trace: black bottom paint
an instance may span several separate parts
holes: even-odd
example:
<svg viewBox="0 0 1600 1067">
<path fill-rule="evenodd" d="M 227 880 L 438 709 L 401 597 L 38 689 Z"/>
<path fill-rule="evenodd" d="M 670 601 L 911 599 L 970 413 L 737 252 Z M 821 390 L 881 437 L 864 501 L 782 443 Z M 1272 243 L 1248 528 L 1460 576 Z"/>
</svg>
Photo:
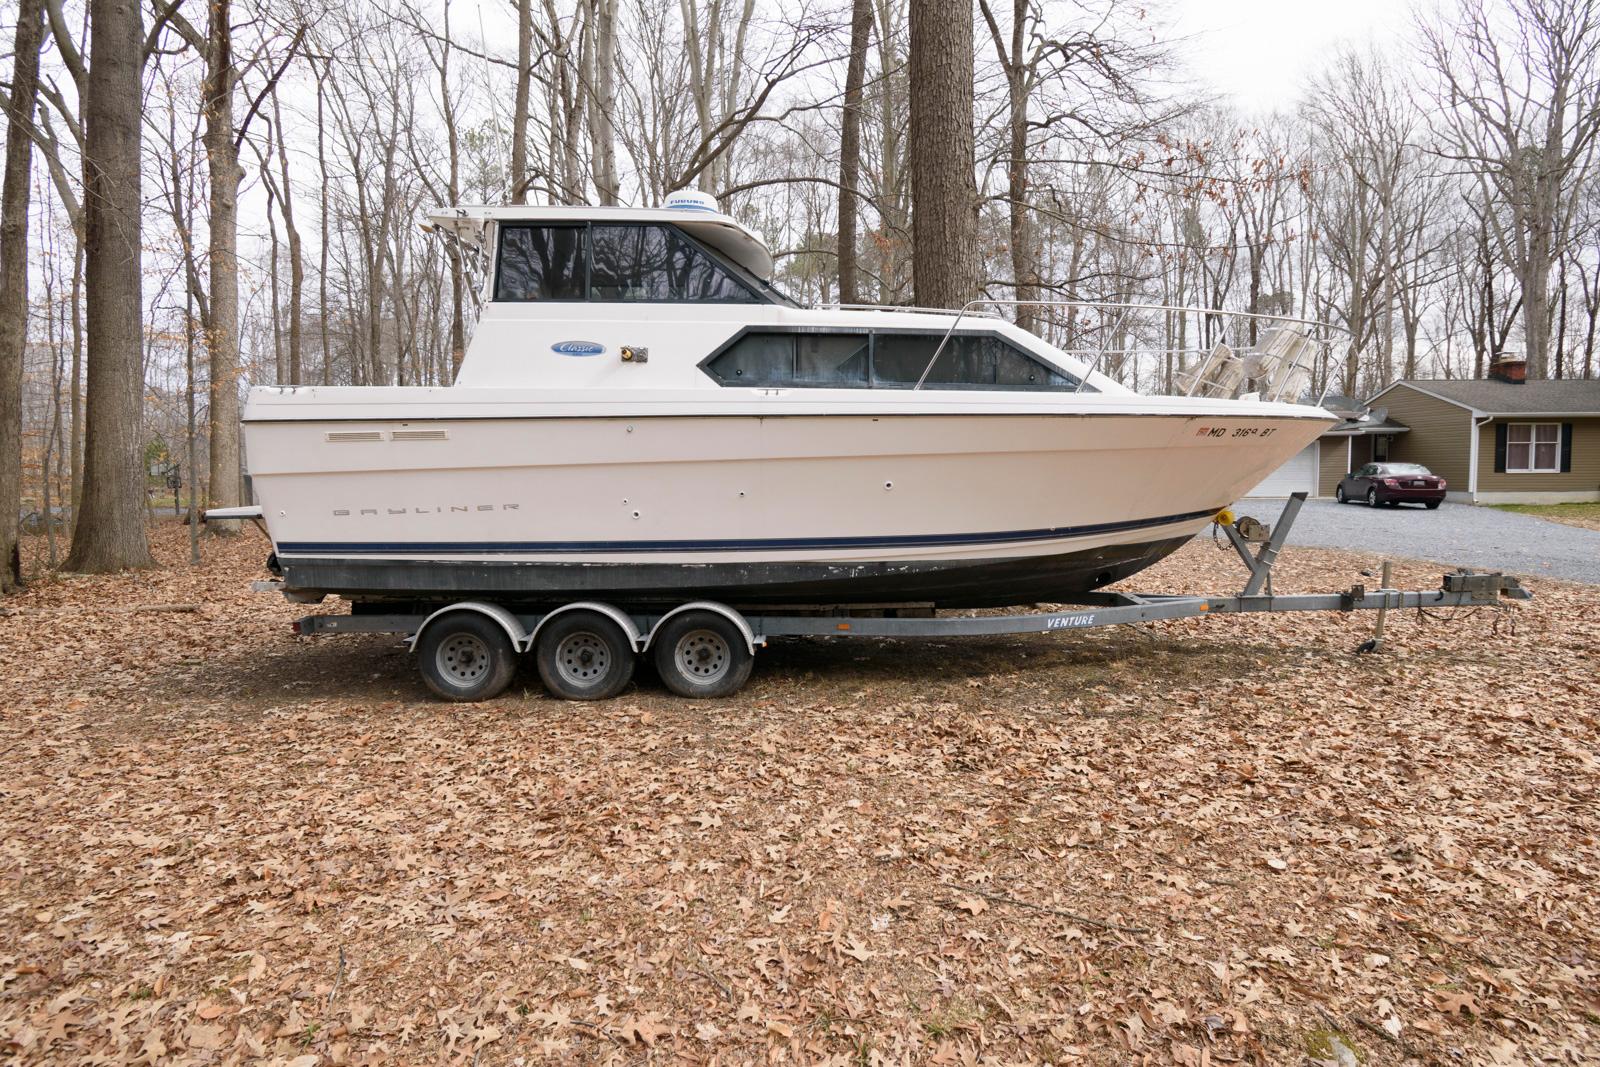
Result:
<svg viewBox="0 0 1600 1067">
<path fill-rule="evenodd" d="M 626 609 L 675 606 L 689 600 L 709 599 L 740 607 L 931 603 L 940 608 L 984 608 L 1064 601 L 1131 575 L 1163 559 L 1191 539 L 1188 535 L 1134 544 L 1114 545 L 1053 555 L 981 560 L 838 563 L 571 563 L 408 561 L 338 558 L 291 558 L 280 561 L 287 590 L 332 593 L 354 601 L 423 604 L 478 598 L 508 606 L 538 607 L 594 598 Z"/>
</svg>

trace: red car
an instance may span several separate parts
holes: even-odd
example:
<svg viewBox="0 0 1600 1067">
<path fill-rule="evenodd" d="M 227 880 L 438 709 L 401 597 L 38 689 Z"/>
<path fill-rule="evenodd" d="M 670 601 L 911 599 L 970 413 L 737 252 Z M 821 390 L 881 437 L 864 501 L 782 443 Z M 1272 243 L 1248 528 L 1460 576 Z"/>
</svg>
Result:
<svg viewBox="0 0 1600 1067">
<path fill-rule="evenodd" d="M 1447 486 L 1446 479 L 1435 475 L 1422 465 L 1406 463 L 1370 463 L 1347 475 L 1337 486 L 1336 498 L 1340 504 L 1363 500 L 1370 506 L 1392 506 L 1405 502 L 1423 503 L 1429 509 L 1436 509 L 1445 498 Z"/>
</svg>

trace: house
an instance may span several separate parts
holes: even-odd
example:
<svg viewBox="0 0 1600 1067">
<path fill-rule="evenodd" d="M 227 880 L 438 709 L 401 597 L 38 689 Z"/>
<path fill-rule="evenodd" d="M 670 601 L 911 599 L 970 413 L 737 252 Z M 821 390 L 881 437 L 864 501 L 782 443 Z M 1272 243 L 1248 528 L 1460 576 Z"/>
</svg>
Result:
<svg viewBox="0 0 1600 1067">
<path fill-rule="evenodd" d="M 1384 413 L 1348 397 L 1331 395 L 1321 399 L 1321 406 L 1343 420 L 1290 459 L 1247 494 L 1264 497 L 1285 496 L 1303 490 L 1314 496 L 1332 497 L 1339 480 L 1356 466 L 1391 454 L 1395 436 L 1409 432 L 1409 427 L 1386 418 Z"/>
<path fill-rule="evenodd" d="M 1387 407 L 1389 417 L 1407 426 L 1410 432 L 1394 440 L 1388 459 L 1424 464 L 1449 481 L 1449 499 L 1475 503 L 1552 503 L 1570 501 L 1600 501 L 1600 380 L 1523 380 L 1521 361 L 1503 360 L 1493 365 L 1490 378 L 1481 380 L 1427 380 L 1398 382 L 1374 396 L 1371 403 Z"/>
<path fill-rule="evenodd" d="M 1341 477 L 1366 463 L 1388 461 L 1421 463 L 1447 480 L 1452 501 L 1490 504 L 1600 501 L 1600 380 L 1526 380 L 1522 360 L 1501 359 L 1490 368 L 1490 378 L 1479 380 L 1407 380 L 1394 383 L 1371 397 L 1363 411 L 1345 398 L 1328 398 L 1324 405 L 1345 419 L 1252 491 L 1257 495 L 1283 495 L 1302 488 L 1318 496 L 1332 496 Z"/>
</svg>

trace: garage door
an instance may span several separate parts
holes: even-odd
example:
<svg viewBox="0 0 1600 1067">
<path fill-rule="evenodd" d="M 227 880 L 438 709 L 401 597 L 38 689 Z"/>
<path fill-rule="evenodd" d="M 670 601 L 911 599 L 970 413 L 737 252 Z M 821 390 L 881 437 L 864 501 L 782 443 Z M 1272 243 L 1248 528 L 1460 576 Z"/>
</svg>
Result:
<svg viewBox="0 0 1600 1067">
<path fill-rule="evenodd" d="M 1316 483 L 1318 465 L 1317 442 L 1313 442 L 1286 462 L 1246 495 L 1265 497 L 1285 497 L 1294 492 L 1303 490 L 1315 496 L 1317 488 Z"/>
</svg>

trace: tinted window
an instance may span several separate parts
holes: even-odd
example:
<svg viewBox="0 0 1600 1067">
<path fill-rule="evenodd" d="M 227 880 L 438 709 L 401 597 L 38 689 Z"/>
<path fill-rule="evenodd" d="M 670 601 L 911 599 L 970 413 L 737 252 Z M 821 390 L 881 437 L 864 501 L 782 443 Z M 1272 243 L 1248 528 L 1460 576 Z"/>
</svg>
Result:
<svg viewBox="0 0 1600 1067">
<path fill-rule="evenodd" d="M 995 335 L 952 335 L 940 350 L 943 335 L 887 334 L 877 335 L 873 355 L 873 371 L 877 385 L 913 386 L 927 370 L 924 387 L 969 387 L 1018 390 L 1073 389 L 1078 385 L 1076 378 L 1047 367 Z M 929 370 L 929 362 L 938 351 L 938 359 Z"/>
<path fill-rule="evenodd" d="M 915 385 L 944 336 L 939 334 L 883 333 L 870 334 L 796 332 L 751 332 L 740 337 L 705 366 L 723 385 L 908 388 Z M 1077 390 L 1077 378 L 1050 368 L 995 335 L 952 336 L 925 382 L 926 387 L 1020 390 Z"/>
<path fill-rule="evenodd" d="M 591 231 L 591 266 L 589 298 L 598 301 L 666 301 L 674 298 L 671 277 L 672 242 L 666 229 L 656 226 L 594 225 Z"/>
<path fill-rule="evenodd" d="M 757 296 L 707 253 L 680 234 L 673 233 L 671 259 L 672 299 L 683 301 L 749 303 L 760 302 Z"/>
<path fill-rule="evenodd" d="M 499 267 L 495 298 L 502 301 L 583 300 L 585 229 L 580 226 L 506 226 L 501 229 Z"/>
<path fill-rule="evenodd" d="M 869 380 L 870 337 L 862 335 L 797 334 L 795 338 L 797 351 L 794 377 L 797 382 L 831 386 L 865 386 Z"/>
<path fill-rule="evenodd" d="M 708 365 L 708 369 L 725 385 L 788 385 L 794 380 L 795 334 L 751 333 L 743 336 Z"/>
</svg>

